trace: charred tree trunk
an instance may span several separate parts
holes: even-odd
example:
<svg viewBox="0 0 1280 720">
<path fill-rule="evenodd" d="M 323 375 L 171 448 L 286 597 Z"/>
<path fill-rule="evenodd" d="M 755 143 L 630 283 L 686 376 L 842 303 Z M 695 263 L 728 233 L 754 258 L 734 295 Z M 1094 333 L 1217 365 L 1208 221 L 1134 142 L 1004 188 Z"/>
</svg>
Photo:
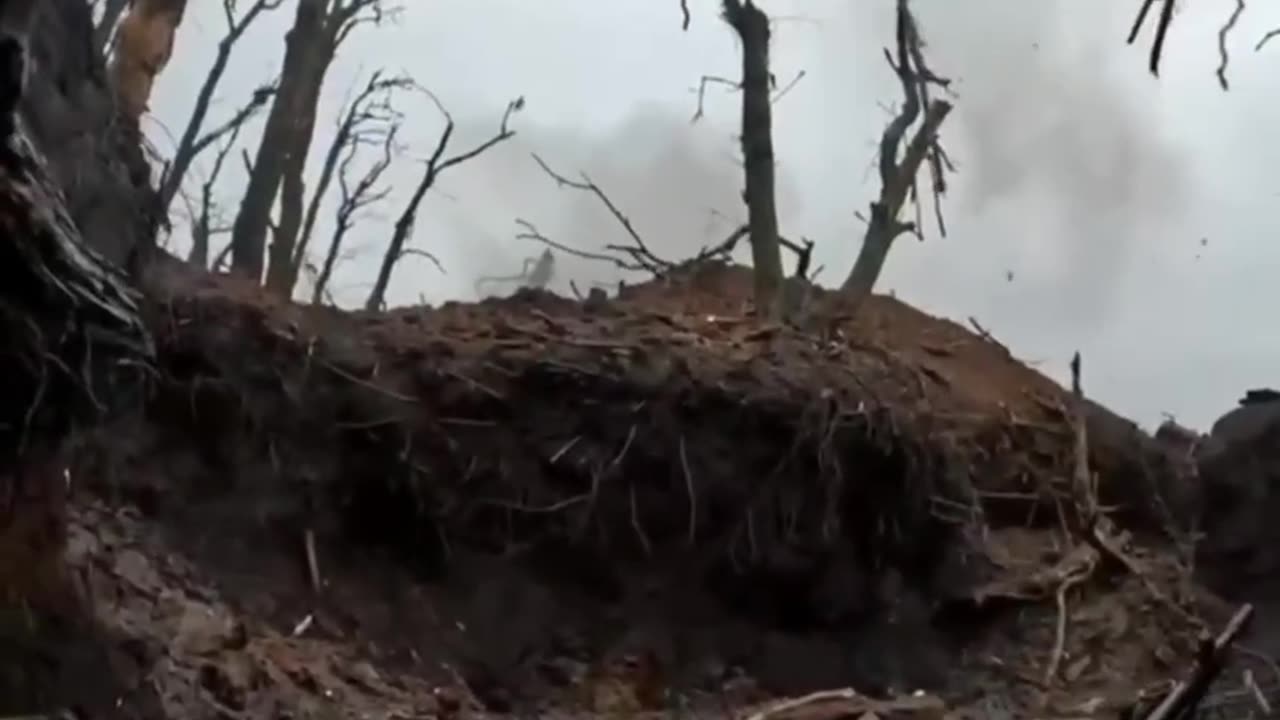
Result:
<svg viewBox="0 0 1280 720">
<path fill-rule="evenodd" d="M 881 185 L 879 197 L 872 203 L 862 246 L 852 269 L 842 285 L 838 300 L 843 313 L 854 314 L 871 293 L 882 271 L 893 243 L 904 232 L 921 232 L 913 223 L 901 220 L 900 215 L 916 182 L 916 176 L 932 149 L 936 148 L 939 129 L 953 107 L 947 100 L 930 100 L 926 89 L 929 83 L 945 83 L 924 67 L 919 34 L 906 0 L 897 0 L 896 53 L 893 62 L 903 92 L 904 102 L 898 114 L 885 129 L 880 140 L 878 166 Z M 903 148 L 903 141 L 914 124 L 916 129 Z M 935 194 L 942 192 L 935 186 Z"/>
<path fill-rule="evenodd" d="M 744 200 L 748 210 L 748 222 L 755 281 L 755 301 L 758 315 L 775 319 L 780 315 L 779 292 L 783 279 L 775 187 L 775 160 L 772 139 L 769 57 L 770 28 L 768 16 L 750 0 L 723 0 L 722 11 L 725 20 L 736 32 L 742 43 L 742 95 L 741 146 L 744 158 L 745 180 Z"/>
<path fill-rule="evenodd" d="M 316 57 L 310 64 L 313 70 L 305 89 L 306 93 L 298 104 L 298 113 L 291 133 L 288 154 L 284 162 L 280 194 L 280 216 L 273 233 L 265 286 L 283 297 L 291 297 L 299 267 L 294 264 L 295 251 L 304 219 L 305 188 L 304 176 L 308 154 L 314 137 L 317 110 L 325 76 L 333 58 L 333 49 L 327 39 L 314 49 Z"/>
<path fill-rule="evenodd" d="M 232 270 L 261 282 L 265 261 L 266 238 L 272 210 L 278 195 L 292 144 L 299 104 L 307 96 L 307 85 L 311 75 L 309 67 L 316 57 L 313 50 L 324 30 L 326 0 L 299 0 L 295 21 L 286 38 L 286 50 L 278 89 L 272 104 L 233 228 L 231 241 Z"/>
</svg>

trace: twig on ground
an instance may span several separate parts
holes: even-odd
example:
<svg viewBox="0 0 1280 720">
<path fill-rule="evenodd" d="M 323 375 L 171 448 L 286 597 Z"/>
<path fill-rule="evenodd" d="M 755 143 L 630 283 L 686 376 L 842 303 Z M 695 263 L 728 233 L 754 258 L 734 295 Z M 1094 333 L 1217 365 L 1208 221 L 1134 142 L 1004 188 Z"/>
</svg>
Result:
<svg viewBox="0 0 1280 720">
<path fill-rule="evenodd" d="M 825 703 L 839 703 L 827 717 L 864 717 L 867 713 L 873 717 L 886 716 L 895 712 L 914 713 L 940 713 L 946 709 L 944 703 L 935 696 L 922 694 L 879 700 L 862 695 L 851 688 L 845 688 L 814 692 L 800 697 L 778 701 L 748 716 L 746 720 L 766 720 L 803 707 Z"/>
<path fill-rule="evenodd" d="M 967 319 L 969 323 L 982 339 L 997 346 L 1007 355 L 1011 355 L 1010 349 L 993 336 L 988 329 L 981 325 L 975 317 L 971 316 Z"/>
<path fill-rule="evenodd" d="M 1066 629 L 1068 618 L 1068 609 L 1067 594 L 1071 588 L 1087 579 L 1092 570 L 1091 566 L 1086 571 L 1078 573 L 1068 577 L 1060 584 L 1056 593 L 1056 599 L 1058 615 L 1055 630 L 1055 641 L 1043 678 L 1043 683 L 1046 688 L 1050 687 L 1058 673 L 1065 650 L 1066 634 Z"/>
<path fill-rule="evenodd" d="M 309 577 L 313 591 L 318 595 L 322 589 L 322 580 L 318 564 L 318 558 L 316 550 L 314 531 L 309 527 L 304 534 L 304 544 Z"/>
<path fill-rule="evenodd" d="M 628 489 L 630 506 L 630 515 L 631 523 L 643 550 L 646 556 L 652 556 L 652 548 L 651 543 L 643 526 L 638 508 L 634 483 L 628 485 Z"/>
<path fill-rule="evenodd" d="M 686 486 L 689 504 L 687 542 L 690 547 L 695 545 L 697 524 L 697 498 L 692 473 L 688 459 L 685 440 L 682 434 L 679 441 L 679 455 Z"/>
</svg>

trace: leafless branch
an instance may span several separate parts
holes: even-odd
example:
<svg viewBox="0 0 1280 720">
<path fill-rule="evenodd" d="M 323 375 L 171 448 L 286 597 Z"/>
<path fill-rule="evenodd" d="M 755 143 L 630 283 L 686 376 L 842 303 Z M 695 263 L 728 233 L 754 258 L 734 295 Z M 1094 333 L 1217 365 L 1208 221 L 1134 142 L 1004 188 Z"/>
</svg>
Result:
<svg viewBox="0 0 1280 720">
<path fill-rule="evenodd" d="M 952 108 L 950 101 L 930 98 L 930 87 L 948 88 L 948 81 L 929 70 L 923 59 L 923 43 L 907 0 L 897 0 L 896 56 L 885 51 L 886 57 L 899 79 L 904 98 L 902 108 L 885 129 L 880 140 L 878 164 L 881 186 L 879 198 L 871 204 L 864 241 L 853 269 L 843 284 L 841 301 L 851 313 L 871 291 L 882 269 L 893 241 L 903 233 L 920 231 L 918 223 L 900 220 L 902 208 L 916 184 L 916 177 L 921 164 L 928 160 L 933 174 L 933 196 L 936 204 L 945 190 L 944 172 L 950 166 L 938 143 L 938 129 Z M 903 142 L 913 125 L 915 130 L 909 141 Z"/>
<path fill-rule="evenodd" d="M 491 137 L 470 150 L 443 160 L 455 127 L 452 116 L 434 94 L 423 88 L 419 88 L 433 103 L 445 119 L 446 125 L 432 154 L 426 162 L 423 174 L 403 212 L 396 222 L 392 236 L 366 304 L 368 310 L 378 310 L 384 305 L 386 292 L 392 271 L 413 231 L 419 206 L 442 172 L 449 168 L 472 159 L 501 143 L 515 136 L 515 131 L 509 128 L 510 118 L 524 107 L 524 97 L 519 97 L 509 102 L 504 110 L 498 131 Z"/>
<path fill-rule="evenodd" d="M 212 168 L 201 187 L 200 208 L 192 223 L 192 245 L 188 258 L 189 263 L 203 269 L 208 267 L 210 240 L 216 235 L 229 232 L 229 227 L 212 227 L 212 217 L 215 209 L 214 194 L 214 187 L 229 154 L 236 144 L 242 125 L 234 126 L 226 140 L 217 151 Z"/>
<path fill-rule="evenodd" d="M 403 75 L 389 76 L 377 70 L 347 104 L 340 115 L 314 190 L 305 213 L 302 227 L 292 251 L 288 287 L 293 288 L 306 262 L 307 254 L 322 203 L 339 169 L 348 172 L 358 146 L 379 145 L 383 147 L 383 158 L 387 157 L 388 142 L 392 142 L 403 117 L 391 104 L 395 92 L 416 87 L 412 79 Z M 387 167 L 376 163 L 368 170 L 376 176 L 365 186 L 358 183 L 358 197 L 354 197 L 349 187 L 344 183 L 337 216 L 340 222 L 351 222 L 356 209 L 368 204 L 364 199 Z M 333 270 L 333 257 L 339 248 L 331 247 L 317 277 L 323 276 L 326 284 Z M 354 202 L 358 206 L 345 213 L 344 206 Z M 343 235 L 350 228 L 343 228 Z"/>
<path fill-rule="evenodd" d="M 443 275 L 448 273 L 438 258 L 433 254 L 425 250 L 416 248 L 405 248 L 401 254 L 401 258 L 408 256 L 414 256 L 421 257 L 430 261 Z"/>
<path fill-rule="evenodd" d="M 687 31 L 690 26 L 691 18 L 687 0 L 680 0 L 680 7 L 682 14 L 682 31 Z"/>
<path fill-rule="evenodd" d="M 697 103 L 695 112 L 690 122 L 696 122 L 704 116 L 704 108 L 705 94 L 708 84 L 721 84 L 729 86 L 731 92 L 740 90 L 742 84 L 720 76 L 704 75 L 700 78 L 696 92 L 697 94 Z"/>
<path fill-rule="evenodd" d="M 1220 86 L 1224 91 L 1229 90 L 1229 84 L 1226 76 L 1229 60 L 1227 45 L 1228 35 L 1237 23 L 1245 8 L 1245 0 L 1236 0 L 1236 4 L 1231 14 L 1218 33 L 1218 46 L 1220 61 L 1216 73 Z"/>
<path fill-rule="evenodd" d="M 1163 3 L 1160 16 L 1157 22 L 1156 33 L 1150 50 L 1148 67 L 1151 74 L 1158 77 L 1165 39 L 1173 16 L 1175 0 L 1161 0 Z M 1131 28 L 1127 43 L 1131 45 L 1135 42 L 1150 10 L 1157 0 L 1142 0 L 1142 4 Z"/>
<path fill-rule="evenodd" d="M 532 224 L 526 220 L 518 218 L 514 221 L 524 230 L 516 234 L 517 239 L 533 240 L 570 255 L 589 260 L 611 263 L 620 269 L 628 271 L 644 271 L 649 269 L 635 261 L 627 260 L 625 256 L 621 256 L 589 252 L 560 243 L 547 237 Z"/>
<path fill-rule="evenodd" d="M 359 213 L 366 208 L 383 200 L 389 195 L 390 187 L 376 188 L 382 177 L 390 166 L 398 148 L 396 140 L 400 128 L 399 119 L 393 116 L 382 138 L 380 155 L 352 185 L 351 181 L 352 167 L 363 143 L 356 141 L 345 142 L 342 147 L 345 153 L 338 165 L 339 202 L 335 211 L 335 224 L 328 249 L 313 286 L 311 304 L 319 304 L 324 298 L 342 249 L 346 235 L 355 224 Z M 304 255 L 299 261 L 305 261 Z"/>
<path fill-rule="evenodd" d="M 1259 51 L 1263 49 L 1266 44 L 1276 37 L 1280 35 L 1280 28 L 1276 28 L 1266 32 L 1260 39 L 1255 46 L 1255 51 Z"/>
<path fill-rule="evenodd" d="M 628 217 L 620 210 L 603 190 L 584 172 L 580 172 L 581 181 L 571 180 L 553 170 L 540 156 L 533 152 L 532 157 L 539 167 L 560 186 L 590 193 L 599 199 L 623 228 L 634 244 L 630 246 L 613 244 L 606 245 L 604 249 L 629 255 L 633 262 L 651 273 L 659 274 L 673 266 L 671 262 L 662 259 L 652 252 L 636 230 Z"/>
<path fill-rule="evenodd" d="M 255 0 L 241 16 L 236 15 L 236 0 L 223 0 L 222 4 L 228 30 L 218 44 L 213 62 L 196 97 L 195 103 L 170 167 L 159 183 L 161 208 L 166 211 L 194 160 L 202 151 L 234 128 L 242 124 L 268 101 L 274 91 L 274 83 L 256 90 L 250 103 L 219 128 L 201 137 L 201 132 L 218 86 L 226 70 L 235 45 L 243 36 L 251 24 L 263 13 L 275 10 L 282 4 L 282 0 Z"/>
</svg>

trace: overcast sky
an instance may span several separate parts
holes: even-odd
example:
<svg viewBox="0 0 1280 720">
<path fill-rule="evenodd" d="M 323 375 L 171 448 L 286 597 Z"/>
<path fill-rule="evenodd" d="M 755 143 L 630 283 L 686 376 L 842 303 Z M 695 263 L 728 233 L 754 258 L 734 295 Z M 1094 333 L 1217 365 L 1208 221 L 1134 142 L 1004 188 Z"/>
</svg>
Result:
<svg viewBox="0 0 1280 720">
<path fill-rule="evenodd" d="M 962 321 L 972 315 L 1025 360 L 1060 379 L 1072 350 L 1084 353 L 1087 392 L 1150 427 L 1166 412 L 1204 428 L 1250 387 L 1280 385 L 1280 341 L 1273 313 L 1279 305 L 1280 105 L 1273 76 L 1280 68 L 1280 44 L 1254 55 L 1253 46 L 1268 27 L 1280 24 L 1280 5 L 1253 2 L 1232 38 L 1231 92 L 1216 86 L 1217 30 L 1235 4 L 1227 0 L 1184 2 L 1159 81 L 1145 72 L 1145 48 L 1123 44 L 1137 0 L 915 0 L 933 68 L 955 78 L 956 110 L 943 128 L 943 142 L 959 167 L 944 207 L 950 235 L 898 241 L 878 286 L 927 311 Z M 541 246 L 515 237 L 517 217 L 532 222 L 551 238 L 589 250 L 625 239 L 621 228 L 590 196 L 557 188 L 529 158 L 534 151 L 566 176 L 585 170 L 629 216 L 657 252 L 677 259 L 721 238 L 744 216 L 735 132 L 739 100 L 718 87 L 709 90 L 706 116 L 694 125 L 695 87 L 702 74 L 738 77 L 738 49 L 732 31 L 717 19 L 715 0 L 693 0 L 692 28 L 681 33 L 678 0 L 407 0 L 396 25 L 359 30 L 344 48 L 327 82 L 312 171 L 327 148 L 326 135 L 353 86 L 379 68 L 410 73 L 447 105 L 458 123 L 453 148 L 464 151 L 493 133 L 508 100 L 523 95 L 527 105 L 514 121 L 517 138 L 444 175 L 423 205 L 413 244 L 439 256 L 448 274 L 415 257 L 404 260 L 391 283 L 392 304 L 472 298 L 477 276 L 514 274 Z M 759 0 L 776 19 L 772 66 L 781 84 L 803 71 L 806 76 L 774 107 L 782 232 L 815 240 L 824 283 L 838 282 L 852 265 L 863 229 L 856 216 L 875 194 L 874 144 L 898 95 L 881 50 L 892 34 L 892 0 Z M 393 220 L 443 125 L 440 115 L 424 99 L 405 96 L 407 152 L 391 173 L 394 195 L 351 238 L 358 253 L 342 265 L 335 283 L 339 302 L 356 305 L 366 294 Z M 225 25 L 219 1 L 203 0 L 189 8 L 175 57 L 156 89 L 148 132 L 162 152 L 173 148 Z M 220 121 L 279 67 L 292 1 L 244 38 L 210 122 Z M 564 258 L 557 289 L 618 279 L 608 266 Z M 219 188 L 232 211 L 245 175 L 235 162 Z"/>
</svg>

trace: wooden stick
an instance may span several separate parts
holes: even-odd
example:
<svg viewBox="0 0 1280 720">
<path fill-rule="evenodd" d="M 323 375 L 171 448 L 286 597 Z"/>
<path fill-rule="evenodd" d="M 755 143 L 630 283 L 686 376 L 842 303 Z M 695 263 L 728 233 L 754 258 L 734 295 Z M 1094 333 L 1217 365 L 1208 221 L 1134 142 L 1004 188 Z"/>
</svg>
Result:
<svg viewBox="0 0 1280 720">
<path fill-rule="evenodd" d="M 1170 720 L 1192 710 L 1199 704 L 1212 682 L 1221 672 L 1225 664 L 1226 651 L 1244 629 L 1254 612 L 1252 604 L 1245 604 L 1238 609 L 1222 632 L 1214 639 L 1203 646 L 1195 668 L 1189 678 L 1178 683 L 1155 709 L 1144 720 Z"/>
</svg>

